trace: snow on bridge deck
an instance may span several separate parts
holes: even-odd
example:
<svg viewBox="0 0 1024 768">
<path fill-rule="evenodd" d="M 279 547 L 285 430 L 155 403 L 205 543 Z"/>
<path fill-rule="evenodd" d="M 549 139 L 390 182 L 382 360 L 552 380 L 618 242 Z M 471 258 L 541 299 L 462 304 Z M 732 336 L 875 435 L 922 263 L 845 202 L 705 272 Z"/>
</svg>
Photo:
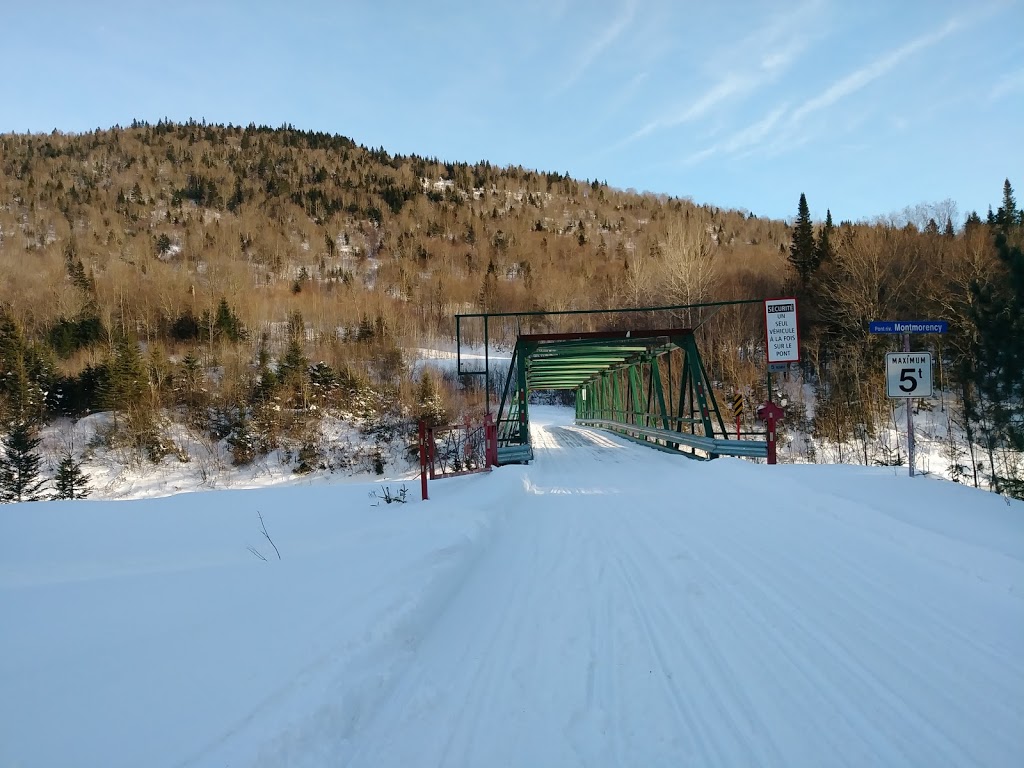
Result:
<svg viewBox="0 0 1024 768">
<path fill-rule="evenodd" d="M 983 562 L 1000 555 L 918 530 L 837 494 L 800 485 L 799 474 L 732 460 L 701 464 L 647 450 L 597 431 L 552 422 L 541 410 L 531 416 L 536 463 L 517 469 L 523 484 L 499 536 L 426 639 L 415 667 L 377 714 L 352 765 L 923 765 L 1011 765 L 1024 751 L 1024 664 L 1014 649 L 1024 647 L 1020 560 L 987 569 Z"/>
</svg>

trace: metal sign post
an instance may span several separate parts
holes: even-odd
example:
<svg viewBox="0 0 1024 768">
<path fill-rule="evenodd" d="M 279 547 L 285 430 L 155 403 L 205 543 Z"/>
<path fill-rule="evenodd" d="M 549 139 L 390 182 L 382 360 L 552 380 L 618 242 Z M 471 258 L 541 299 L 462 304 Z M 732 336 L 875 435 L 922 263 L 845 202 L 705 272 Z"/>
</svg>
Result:
<svg viewBox="0 0 1024 768">
<path fill-rule="evenodd" d="M 913 397 L 929 397 L 933 394 L 931 353 L 910 353 L 910 333 L 945 333 L 948 329 L 948 321 L 872 321 L 869 325 L 869 332 L 875 334 L 901 334 L 903 338 L 903 353 L 886 353 L 886 366 L 887 397 L 905 399 L 907 415 L 909 477 L 915 476 L 916 457 L 913 412 Z"/>
<path fill-rule="evenodd" d="M 912 398 L 906 397 L 906 408 L 908 439 L 908 455 L 909 477 L 914 477 L 915 473 L 915 443 Z M 903 350 L 906 354 L 910 352 L 910 333 L 903 333 Z"/>
<path fill-rule="evenodd" d="M 743 404 L 743 396 L 737 392 L 730 400 L 730 410 L 731 410 L 736 422 L 736 439 L 739 440 L 741 436 L 741 419 L 744 411 Z"/>
</svg>

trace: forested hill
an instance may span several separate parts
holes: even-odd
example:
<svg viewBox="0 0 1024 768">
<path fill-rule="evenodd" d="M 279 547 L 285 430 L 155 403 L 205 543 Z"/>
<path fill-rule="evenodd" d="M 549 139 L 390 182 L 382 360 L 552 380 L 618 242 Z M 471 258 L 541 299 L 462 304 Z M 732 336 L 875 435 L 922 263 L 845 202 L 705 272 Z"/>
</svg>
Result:
<svg viewBox="0 0 1024 768">
<path fill-rule="evenodd" d="M 1014 423 L 1004 415 L 1006 402 L 1020 402 L 1020 340 L 1024 338 L 1020 261 L 1021 221 L 1008 181 L 997 212 L 961 223 L 949 204 L 918 206 L 885 223 L 811 222 L 806 202 L 794 192 L 795 225 L 680 199 L 620 190 L 556 173 L 395 155 L 357 145 L 345 137 L 295 130 L 160 122 L 75 135 L 0 135 L 0 415 L 5 423 L 99 410 L 189 409 L 200 422 L 216 404 L 224 431 L 247 413 L 243 404 L 277 399 L 299 413 L 324 392 L 392 389 L 397 401 L 417 402 L 407 364 L 410 350 L 451 340 L 455 312 L 645 306 L 796 293 L 801 298 L 805 375 L 822 393 L 813 429 L 838 440 L 885 417 L 885 401 L 876 392 L 878 340 L 865 333 L 871 319 L 944 318 L 954 330 L 942 343 L 949 387 L 962 391 L 969 424 L 990 429 Z M 763 377 L 763 326 L 755 311 L 715 317 L 704 352 L 724 388 L 742 389 L 757 398 Z"/>
<path fill-rule="evenodd" d="M 403 335 L 450 333 L 452 313 L 459 311 L 623 305 L 653 293 L 642 278 L 630 276 L 631 264 L 650 261 L 674 230 L 700 231 L 723 257 L 725 291 L 742 294 L 759 275 L 774 275 L 783 264 L 790 237 L 785 223 L 694 205 L 687 201 L 618 191 L 596 182 L 580 182 L 556 173 L 443 162 L 360 147 L 344 137 L 292 130 L 160 123 L 74 136 L 2 136 L 0 178 L 3 263 L 16 266 L 2 296 L 31 330 L 41 330 L 80 313 L 82 296 L 66 278 L 66 260 L 81 261 L 106 327 L 132 331 L 143 339 L 172 339 L 171 327 L 183 313 L 215 310 L 221 297 L 245 296 L 234 309 L 248 329 L 286 319 L 295 309 L 321 328 L 355 327 L 365 315 Z"/>
</svg>

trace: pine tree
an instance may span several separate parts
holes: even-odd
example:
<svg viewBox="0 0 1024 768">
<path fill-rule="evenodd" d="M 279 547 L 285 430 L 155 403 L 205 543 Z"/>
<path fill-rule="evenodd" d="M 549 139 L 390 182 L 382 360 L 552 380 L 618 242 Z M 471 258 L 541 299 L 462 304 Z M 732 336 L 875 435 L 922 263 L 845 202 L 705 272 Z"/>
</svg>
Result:
<svg viewBox="0 0 1024 768">
<path fill-rule="evenodd" d="M 798 215 L 795 223 L 789 258 L 790 262 L 799 275 L 802 287 L 806 286 L 816 267 L 817 255 L 813 228 L 805 195 L 801 192 L 798 209 Z"/>
<path fill-rule="evenodd" d="M 44 421 L 47 406 L 46 393 L 52 391 L 56 376 L 52 359 L 45 349 L 27 341 L 19 325 L 0 307 L 0 418 L 6 423 L 26 422 L 38 425 Z"/>
<path fill-rule="evenodd" d="M 102 394 L 104 407 L 122 412 L 126 412 L 138 406 L 144 401 L 148 391 L 148 377 L 139 347 L 135 341 L 123 336 L 115 345 L 114 353 L 108 362 L 109 376 Z"/>
<path fill-rule="evenodd" d="M 70 450 L 65 450 L 60 461 L 56 475 L 54 479 L 55 499 L 81 499 L 86 497 L 90 494 L 89 484 L 90 477 L 82 471 L 82 462 L 76 461 Z"/>
<path fill-rule="evenodd" d="M 815 265 L 815 270 L 823 264 L 831 260 L 833 253 L 831 243 L 831 235 L 834 230 L 834 226 L 830 210 L 830 208 L 827 212 L 825 223 L 819 231 L 819 235 L 816 248 Z"/>
<path fill-rule="evenodd" d="M 165 233 L 161 233 L 156 240 L 156 248 L 158 255 L 164 255 L 169 252 L 173 244 L 171 238 Z"/>
<path fill-rule="evenodd" d="M 0 502 L 38 501 L 42 498 L 40 491 L 46 480 L 39 478 L 40 457 L 35 451 L 41 441 L 33 427 L 25 422 L 19 422 L 12 426 L 10 432 L 1 440 L 5 455 L 0 458 Z"/>
<path fill-rule="evenodd" d="M 114 353 L 107 363 L 108 375 L 100 395 L 103 407 L 114 412 L 114 425 L 119 435 L 138 451 L 145 451 L 151 460 L 156 461 L 166 451 L 159 434 L 158 419 L 150 378 L 137 343 L 130 338 L 122 338 L 116 343 Z"/>
<path fill-rule="evenodd" d="M 1004 182 L 1002 204 L 994 217 L 994 222 L 997 228 L 1003 233 L 1007 233 L 1019 225 L 1019 220 L 1014 193 L 1008 178 Z"/>
<path fill-rule="evenodd" d="M 355 337 L 358 342 L 367 342 L 373 339 L 375 333 L 373 323 L 366 314 L 363 314 L 358 326 Z"/>
<path fill-rule="evenodd" d="M 258 454 L 258 441 L 253 432 L 248 416 L 243 411 L 239 418 L 232 428 L 227 440 L 235 466 L 247 466 L 255 460 Z"/>
<path fill-rule="evenodd" d="M 223 336 L 233 342 L 237 342 L 243 338 L 244 332 L 241 322 L 227 303 L 226 298 L 222 297 L 219 303 L 214 324 L 215 334 Z"/>
<path fill-rule="evenodd" d="M 981 424 L 992 467 L 993 482 L 996 490 L 1007 490 L 1018 496 L 1024 496 L 1024 484 L 1018 479 L 998 476 L 993 458 L 995 450 L 1005 447 L 1017 452 L 1024 451 L 1024 338 L 1024 255 L 1020 247 L 1010 247 L 1005 234 L 999 233 L 995 240 L 997 255 L 1006 270 L 1006 277 L 994 282 L 972 286 L 973 300 L 970 310 L 971 318 L 978 332 L 972 351 L 973 376 L 977 401 L 974 416 Z"/>
<path fill-rule="evenodd" d="M 421 376 L 416 394 L 417 418 L 423 420 L 429 428 L 448 424 L 449 416 L 433 378 L 429 371 L 424 371 Z"/>
<path fill-rule="evenodd" d="M 298 334 L 293 334 L 290 340 L 284 357 L 279 366 L 278 375 L 279 381 L 288 398 L 290 407 L 304 408 L 308 405 L 309 379 L 308 369 L 310 367 Z"/>
<path fill-rule="evenodd" d="M 309 376 L 311 395 L 318 403 L 327 403 L 339 386 L 339 380 L 334 370 L 322 360 L 309 367 Z"/>
</svg>

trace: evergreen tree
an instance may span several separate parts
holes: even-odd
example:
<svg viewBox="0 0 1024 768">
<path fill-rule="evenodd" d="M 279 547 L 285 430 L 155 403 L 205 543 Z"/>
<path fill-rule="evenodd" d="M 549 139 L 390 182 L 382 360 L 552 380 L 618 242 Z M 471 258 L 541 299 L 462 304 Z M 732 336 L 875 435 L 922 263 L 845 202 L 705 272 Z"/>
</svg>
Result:
<svg viewBox="0 0 1024 768">
<path fill-rule="evenodd" d="M 999 208 L 994 218 L 994 222 L 997 228 L 1005 234 L 1019 225 L 1019 218 L 1014 195 L 1009 179 L 1004 180 L 1002 205 Z"/>
<path fill-rule="evenodd" d="M 82 471 L 82 462 L 76 461 L 70 450 L 65 450 L 60 461 L 56 475 L 54 479 L 55 499 L 81 499 L 87 497 L 90 492 L 88 484 L 90 477 Z"/>
<path fill-rule="evenodd" d="M 489 261 L 487 270 L 483 280 L 478 300 L 480 307 L 485 311 L 494 311 L 497 305 L 498 291 L 497 270 L 493 260 Z"/>
<path fill-rule="evenodd" d="M 817 253 L 813 228 L 805 195 L 801 192 L 798 209 L 798 215 L 795 223 L 789 258 L 790 262 L 799 275 L 802 287 L 806 286 L 817 265 Z"/>
<path fill-rule="evenodd" d="M 114 412 L 114 425 L 118 434 L 129 445 L 139 452 L 144 452 L 152 461 L 158 461 L 167 451 L 168 446 L 159 434 L 158 417 L 153 387 L 138 345 L 133 339 L 123 338 L 116 343 L 114 352 L 108 363 L 108 374 L 101 393 L 103 407 Z"/>
<path fill-rule="evenodd" d="M 0 306 L 0 424 L 11 424 L 24 421 L 36 425 L 44 422 L 48 406 L 55 404 L 46 400 L 54 391 L 57 378 L 54 361 L 49 350 L 27 340 L 20 325 Z"/>
<path fill-rule="evenodd" d="M 193 416 L 199 416 L 208 404 L 209 398 L 205 388 L 205 379 L 203 370 L 200 362 L 193 352 L 189 351 L 181 361 L 178 373 L 174 380 L 175 388 L 178 402 L 184 405 Z"/>
<path fill-rule="evenodd" d="M 416 392 L 416 413 L 417 419 L 423 419 L 428 427 L 442 426 L 448 423 L 449 416 L 437 387 L 430 372 L 425 370 L 422 374 Z"/>
<path fill-rule="evenodd" d="M 976 396 L 973 416 L 980 422 L 992 466 L 993 484 L 997 490 L 1007 490 L 1019 496 L 1024 495 L 1024 482 L 1019 478 L 999 477 L 993 456 L 996 450 L 1002 447 L 1024 452 L 1024 255 L 1020 247 L 1010 247 L 1005 234 L 999 233 L 995 243 L 998 257 L 1006 270 L 1006 277 L 971 287 L 974 299 L 970 309 L 971 318 L 978 332 L 974 345 L 973 374 Z"/>
<path fill-rule="evenodd" d="M 945 225 L 945 229 L 943 233 L 944 237 L 953 238 L 955 235 L 955 233 L 951 217 L 947 216 L 947 220 Z"/>
<path fill-rule="evenodd" d="M 173 244 L 171 238 L 165 233 L 161 233 L 156 240 L 156 248 L 158 255 L 164 255 L 169 252 Z"/>
<path fill-rule="evenodd" d="M 149 383 L 147 371 L 137 343 L 133 340 L 123 336 L 115 345 L 114 353 L 108 363 L 108 375 L 102 394 L 103 407 L 123 413 L 129 413 L 145 405 L 149 391 Z"/>
<path fill-rule="evenodd" d="M 259 440 L 253 432 L 248 416 L 243 411 L 239 418 L 233 426 L 227 440 L 232 455 L 233 465 L 238 466 L 246 466 L 252 463 L 259 454 Z"/>
<path fill-rule="evenodd" d="M 339 387 L 338 377 L 332 368 L 322 360 L 309 367 L 309 376 L 311 395 L 316 401 L 322 404 L 327 403 L 332 397 L 333 393 L 337 391 Z"/>
<path fill-rule="evenodd" d="M 290 340 L 284 357 L 279 366 L 278 375 L 281 386 L 288 398 L 288 403 L 291 407 L 304 408 L 308 405 L 309 383 L 308 360 L 304 352 L 302 344 L 298 335 L 293 334 Z"/>
<path fill-rule="evenodd" d="M 257 361 L 257 372 L 252 395 L 257 402 L 264 402 L 273 399 L 278 389 L 278 377 L 270 366 L 269 340 L 266 333 L 261 335 Z"/>
<path fill-rule="evenodd" d="M 46 480 L 39 478 L 40 457 L 35 451 L 41 441 L 32 425 L 26 422 L 20 422 L 13 425 L 1 442 L 5 453 L 0 459 L 0 502 L 38 501 L 42 498 L 40 491 Z"/>
<path fill-rule="evenodd" d="M 214 324 L 215 333 L 224 337 L 233 342 L 238 342 L 244 337 L 244 330 L 241 322 L 227 303 L 226 298 L 222 297 L 219 303 Z"/>
<path fill-rule="evenodd" d="M 823 264 L 831 260 L 833 253 L 831 243 L 831 237 L 834 227 L 830 209 L 827 212 L 825 223 L 819 231 L 819 235 L 816 250 L 815 265 L 815 269 L 819 267 Z"/>
<path fill-rule="evenodd" d="M 375 332 L 374 327 L 372 322 L 366 314 L 363 314 L 358 326 L 355 336 L 356 340 L 360 342 L 366 342 L 370 341 L 374 338 Z"/>
</svg>

